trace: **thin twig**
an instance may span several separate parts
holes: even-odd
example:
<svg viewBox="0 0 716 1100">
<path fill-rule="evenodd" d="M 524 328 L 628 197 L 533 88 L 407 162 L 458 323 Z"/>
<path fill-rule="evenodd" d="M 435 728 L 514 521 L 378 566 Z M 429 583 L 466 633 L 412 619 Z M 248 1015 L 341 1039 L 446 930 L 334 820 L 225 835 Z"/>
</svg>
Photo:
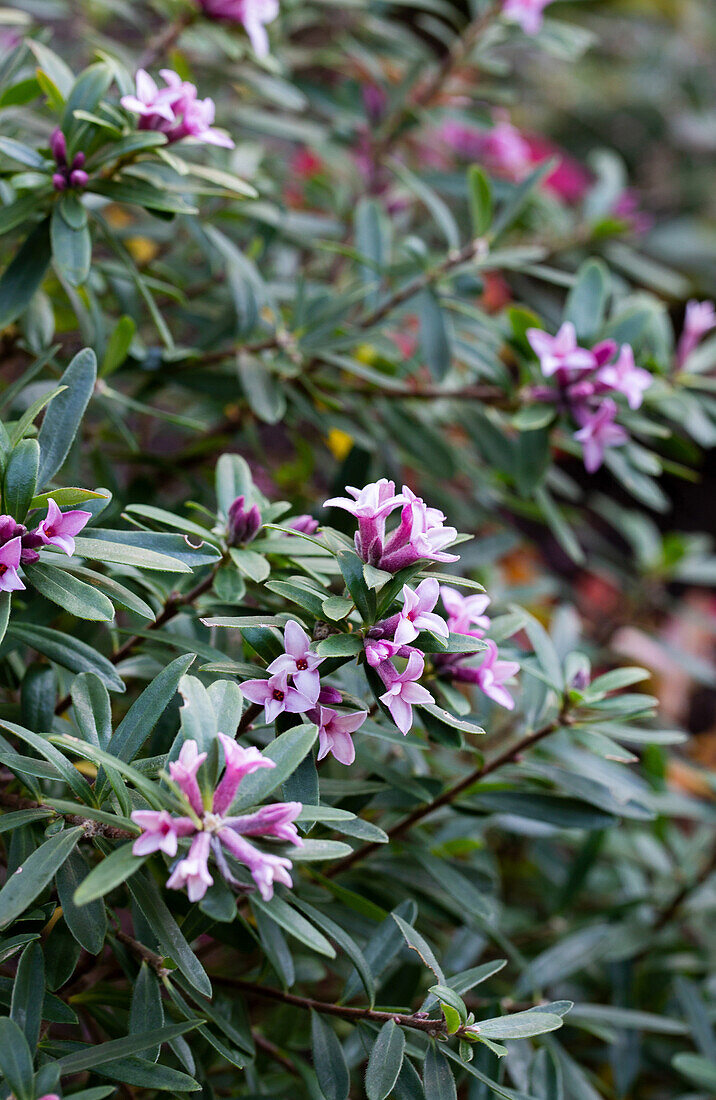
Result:
<svg viewBox="0 0 716 1100">
<path fill-rule="evenodd" d="M 512 762 L 524 752 L 557 730 L 568 721 L 568 717 L 561 713 L 559 717 L 542 728 L 527 735 L 510 747 L 505 749 L 491 760 L 476 768 L 454 786 L 447 788 L 433 800 L 418 807 L 386 832 L 391 841 L 405 834 L 414 826 L 439 809 L 454 802 L 464 791 L 505 765 Z M 382 848 L 383 845 L 377 842 L 370 842 L 357 849 L 350 855 L 332 865 L 326 873 L 328 878 L 332 878 L 347 870 Z"/>
<path fill-rule="evenodd" d="M 163 27 L 150 41 L 146 49 L 140 57 L 137 68 L 142 69 L 148 69 L 160 59 L 165 58 L 174 47 L 184 30 L 196 20 L 199 12 L 193 11 L 188 11 L 172 22 Z"/>
</svg>

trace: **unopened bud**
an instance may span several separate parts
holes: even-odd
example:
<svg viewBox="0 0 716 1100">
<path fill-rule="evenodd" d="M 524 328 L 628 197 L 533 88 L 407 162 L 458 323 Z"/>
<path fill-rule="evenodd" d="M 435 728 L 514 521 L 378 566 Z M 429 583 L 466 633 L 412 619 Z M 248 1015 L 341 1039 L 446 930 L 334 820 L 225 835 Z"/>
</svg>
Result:
<svg viewBox="0 0 716 1100">
<path fill-rule="evenodd" d="M 81 169 L 73 169 L 70 174 L 70 184 L 74 187 L 83 187 L 87 184 L 89 177 L 87 172 Z"/>
<path fill-rule="evenodd" d="M 53 156 L 58 166 L 63 166 L 66 162 L 66 158 L 67 150 L 65 137 L 61 129 L 56 128 L 53 132 L 50 138 L 50 148 Z"/>
<path fill-rule="evenodd" d="M 309 535 L 313 534 L 319 526 L 318 521 L 308 514 L 303 514 L 293 518 L 289 521 L 289 525 L 292 530 Z"/>
<path fill-rule="evenodd" d="M 229 508 L 227 527 L 227 539 L 230 546 L 236 547 L 250 543 L 256 536 L 261 527 L 262 523 L 260 511 L 255 504 L 246 510 L 245 503 L 245 497 L 241 495 L 235 499 Z"/>
<path fill-rule="evenodd" d="M 62 191 L 66 190 L 68 185 L 64 175 L 60 173 L 55 173 L 52 177 L 53 187 L 58 191 Z"/>
</svg>

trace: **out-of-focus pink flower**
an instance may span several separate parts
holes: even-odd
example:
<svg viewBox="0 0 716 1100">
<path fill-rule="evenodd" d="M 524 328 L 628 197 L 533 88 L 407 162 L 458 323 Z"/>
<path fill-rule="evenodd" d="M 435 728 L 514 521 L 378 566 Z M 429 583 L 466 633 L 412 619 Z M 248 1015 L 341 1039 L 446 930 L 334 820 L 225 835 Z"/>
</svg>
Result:
<svg viewBox="0 0 716 1100">
<path fill-rule="evenodd" d="M 132 851 L 135 856 L 147 856 L 156 851 L 161 851 L 171 857 L 176 856 L 179 837 L 190 835 L 194 832 L 196 827 L 193 821 L 187 817 L 174 817 L 166 811 L 148 811 L 138 810 L 131 813 L 131 819 L 144 831 L 133 843 Z"/>
<path fill-rule="evenodd" d="M 198 0 L 205 15 L 210 18 L 240 23 L 244 26 L 256 56 L 260 58 L 266 57 L 269 52 L 269 40 L 265 25 L 271 23 L 279 14 L 279 0 Z"/>
<path fill-rule="evenodd" d="M 490 597 L 485 594 L 478 594 L 465 597 L 454 588 L 447 586 L 441 586 L 440 593 L 444 607 L 448 613 L 448 627 L 451 632 L 482 638 L 489 627 L 490 619 L 484 613 L 490 602 Z"/>
<path fill-rule="evenodd" d="M 0 592 L 10 592 L 24 589 L 25 587 L 17 572 L 21 559 L 21 538 L 17 536 L 0 547 Z"/>
<path fill-rule="evenodd" d="M 198 100 L 196 87 L 171 70 L 163 69 L 160 73 L 166 85 L 162 90 L 145 70 L 139 70 L 136 76 L 136 94 L 123 96 L 120 101 L 125 109 L 140 116 L 139 129 L 158 131 L 165 134 L 168 142 L 172 143 L 187 137 L 193 138 L 201 142 L 229 148 L 234 148 L 234 142 L 228 135 L 214 128 L 215 104 L 210 98 Z"/>
<path fill-rule="evenodd" d="M 268 667 L 268 671 L 273 674 L 282 674 L 291 676 L 297 691 L 314 705 L 317 701 L 320 690 L 320 675 L 317 669 L 324 659 L 310 650 L 310 638 L 297 622 L 289 619 L 284 630 L 284 644 L 286 652 L 274 660 Z"/>
<path fill-rule="evenodd" d="M 267 679 L 258 679 L 246 681 L 241 684 L 242 693 L 251 701 L 264 706 L 266 722 L 273 722 L 279 714 L 284 712 L 295 713 L 304 713 L 315 705 L 316 700 L 308 698 L 295 688 L 288 686 L 288 673 L 278 673 Z"/>
<path fill-rule="evenodd" d="M 412 705 L 433 703 L 434 699 L 428 690 L 417 683 L 424 671 L 424 657 L 415 650 L 410 655 L 406 668 L 399 674 L 391 663 L 387 662 L 380 666 L 378 670 L 388 690 L 379 697 L 388 709 L 398 729 L 405 735 L 410 730 L 413 720 Z"/>
<path fill-rule="evenodd" d="M 456 152 L 463 157 L 480 161 L 492 172 L 504 175 L 513 180 L 518 180 L 524 177 L 530 169 L 533 162 L 529 145 L 519 130 L 506 118 L 500 117 L 491 128 L 486 129 L 452 120 L 445 121 L 440 128 L 439 137 Z"/>
<path fill-rule="evenodd" d="M 678 344 L 676 357 L 678 366 L 682 367 L 703 336 L 716 327 L 716 309 L 712 301 L 706 300 L 700 302 L 696 300 L 691 300 L 687 303 L 683 330 Z"/>
<path fill-rule="evenodd" d="M 536 35 L 542 27 L 544 9 L 552 0 L 505 0 L 502 9 L 502 13 L 506 18 L 519 24 L 524 32 L 529 35 Z"/>
<path fill-rule="evenodd" d="M 367 712 L 363 711 L 341 714 L 327 707 L 321 706 L 318 718 L 319 734 L 319 747 L 318 760 L 322 759 L 330 753 L 341 763 L 345 765 L 351 765 L 355 758 L 355 749 L 352 739 L 351 734 L 358 730 L 367 717 Z"/>
<path fill-rule="evenodd" d="M 44 544 L 57 546 L 68 555 L 72 555 L 75 550 L 75 544 L 74 537 L 80 533 L 92 517 L 92 513 L 81 510 L 73 510 L 63 513 L 55 501 L 49 497 L 47 517 L 37 526 L 36 533 Z"/>
<path fill-rule="evenodd" d="M 177 760 L 169 763 L 169 772 L 172 779 L 187 798 L 194 811 L 200 816 L 204 810 L 202 798 L 197 779 L 198 770 L 207 757 L 207 752 L 199 753 L 197 744 L 195 740 L 191 739 L 183 743 Z"/>
<path fill-rule="evenodd" d="M 570 322 L 564 322 L 555 337 L 540 329 L 532 328 L 527 330 L 527 338 L 540 363 L 542 373 L 547 377 L 561 371 L 567 377 L 569 371 L 579 371 L 595 369 L 596 361 L 593 351 L 582 348 L 577 343 L 575 326 Z"/>
<path fill-rule="evenodd" d="M 585 467 L 589 473 L 593 473 L 601 466 L 606 448 L 623 445 L 629 438 L 627 430 L 616 423 L 617 405 L 611 398 L 605 398 L 596 411 L 589 409 L 578 410 L 576 414 L 582 426 L 573 436 L 582 446 Z"/>
<path fill-rule="evenodd" d="M 205 830 L 197 833 L 193 839 L 187 856 L 178 862 L 166 884 L 168 889 L 179 889 L 186 888 L 189 899 L 192 903 L 202 899 L 207 889 L 214 883 L 208 868 L 208 859 L 211 848 L 211 834 Z"/>
<path fill-rule="evenodd" d="M 261 768 L 275 768 L 275 762 L 265 756 L 254 746 L 248 747 L 241 746 L 232 738 L 219 732 L 218 737 L 224 750 L 225 768 L 222 778 L 214 794 L 212 809 L 214 813 L 223 814 L 230 808 L 240 784 L 244 777 Z"/>
<path fill-rule="evenodd" d="M 433 578 L 426 578 L 414 590 L 407 585 L 403 586 L 403 595 L 404 603 L 400 612 L 394 635 L 394 642 L 400 645 L 413 641 L 423 629 L 447 640 L 449 635 L 448 625 L 441 616 L 432 612 L 439 598 L 440 588 L 438 581 Z"/>
<path fill-rule="evenodd" d="M 535 165 L 550 158 L 559 157 L 558 162 L 555 167 L 544 180 L 544 187 L 565 203 L 576 204 L 583 199 L 592 181 L 592 175 L 577 161 L 569 156 L 555 144 L 541 135 L 525 134 L 524 139 L 529 147 L 532 161 Z"/>
<path fill-rule="evenodd" d="M 638 409 L 642 403 L 644 392 L 652 385 L 653 377 L 650 372 L 635 365 L 633 350 L 629 344 L 623 344 L 618 357 L 614 363 L 603 366 L 597 372 L 597 379 L 604 385 L 625 395 L 630 408 L 634 410 Z"/>
</svg>

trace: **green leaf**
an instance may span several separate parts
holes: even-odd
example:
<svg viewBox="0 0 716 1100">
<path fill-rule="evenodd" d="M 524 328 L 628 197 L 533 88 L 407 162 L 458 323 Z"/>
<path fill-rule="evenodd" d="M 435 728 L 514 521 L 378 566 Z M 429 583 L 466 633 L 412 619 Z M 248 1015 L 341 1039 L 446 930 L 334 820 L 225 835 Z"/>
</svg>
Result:
<svg viewBox="0 0 716 1100">
<path fill-rule="evenodd" d="M 63 1076 L 77 1073 L 87 1070 L 94 1070 L 98 1067 L 122 1058 L 130 1057 L 156 1045 L 161 1044 L 195 1029 L 202 1021 L 190 1020 L 147 1031 L 142 1035 L 133 1035 L 92 1046 L 88 1049 L 73 1052 L 60 1058 L 57 1063 Z"/>
<path fill-rule="evenodd" d="M 528 1011 L 521 1012 L 496 1018 L 479 1021 L 472 1030 L 479 1036 L 494 1039 L 519 1039 L 555 1030 L 561 1027 L 563 1022 L 561 1017 L 547 1012 Z"/>
<path fill-rule="evenodd" d="M 186 203 L 184 199 L 177 195 L 172 195 L 167 189 L 159 189 L 149 182 L 125 175 L 119 180 L 90 180 L 87 190 L 102 195 L 114 202 L 140 205 L 150 210 L 189 215 L 198 213 L 198 209 Z"/>
<path fill-rule="evenodd" d="M 172 959 L 189 983 L 204 996 L 211 998 L 212 994 L 211 983 L 203 967 L 189 945 L 182 932 L 163 900 L 156 884 L 148 875 L 144 873 L 128 882 L 129 889 L 161 946 L 164 954 Z"/>
<path fill-rule="evenodd" d="M 80 826 L 56 834 L 31 853 L 7 880 L 0 891 L 0 928 L 5 928 L 21 915 L 47 886 L 58 869 L 68 857 L 84 832 Z"/>
<path fill-rule="evenodd" d="M 8 629 L 8 635 L 14 639 L 33 648 L 59 665 L 75 673 L 90 672 L 95 673 L 110 689 L 124 693 L 125 685 L 112 664 L 92 647 L 80 640 L 47 627 L 11 623 Z"/>
<path fill-rule="evenodd" d="M 372 623 L 376 612 L 376 601 L 374 592 L 368 589 L 363 572 L 364 564 L 355 552 L 348 550 L 337 553 L 337 562 L 354 603 L 359 612 L 365 621 Z"/>
<path fill-rule="evenodd" d="M 191 573 L 191 567 L 174 557 L 135 545 L 107 541 L 88 534 L 75 538 L 76 554 L 88 559 L 146 569 L 178 573 Z"/>
<path fill-rule="evenodd" d="M 79 851 L 74 851 L 57 873 L 56 880 L 57 888 L 64 919 L 74 939 L 90 954 L 98 955 L 104 944 L 107 928 L 107 922 L 104 904 L 97 900 L 78 906 L 75 902 L 75 895 L 81 884 L 87 880 L 89 869 L 84 857 Z"/>
<path fill-rule="evenodd" d="M 426 1054 L 423 1073 L 423 1083 L 426 1095 L 431 1100 L 457 1100 L 457 1091 L 452 1071 L 447 1061 L 435 1042 L 431 1042 Z"/>
<path fill-rule="evenodd" d="M 19 141 L 8 137 L 0 136 L 0 153 L 28 167 L 41 170 L 45 168 L 45 158 L 35 150 Z"/>
<path fill-rule="evenodd" d="M 76 228 L 71 225 L 63 217 L 60 207 L 56 206 L 53 211 L 51 221 L 51 244 L 53 261 L 58 274 L 73 287 L 81 287 L 86 281 L 90 272 L 92 256 L 92 241 L 88 223 Z"/>
<path fill-rule="evenodd" d="M 578 340 L 583 343 L 591 343 L 601 332 L 604 322 L 609 291 L 609 272 L 601 260 L 591 259 L 583 264 L 577 273 L 576 281 L 567 298 L 563 320 L 572 322 L 575 326 Z"/>
<path fill-rule="evenodd" d="M 252 895 L 250 902 L 252 907 L 262 912 L 269 918 L 281 926 L 285 931 L 317 953 L 335 959 L 336 953 L 332 946 L 322 933 L 278 895 L 274 894 L 270 902 L 266 902 L 257 895 Z"/>
<path fill-rule="evenodd" d="M 318 643 L 316 650 L 321 656 L 330 657 L 351 657 L 361 653 L 363 649 L 363 640 L 360 635 L 343 633 L 329 636 Z"/>
<path fill-rule="evenodd" d="M 78 618 L 93 621 L 113 621 L 115 612 L 111 601 L 94 587 L 85 583 L 61 569 L 42 561 L 24 566 L 25 575 L 33 586 L 43 595 Z"/>
<path fill-rule="evenodd" d="M 25 310 L 44 279 L 51 257 L 49 219 L 45 219 L 31 232 L 18 251 L 8 267 L 0 278 L 0 331 L 18 318 Z"/>
<path fill-rule="evenodd" d="M 131 1034 L 141 1035 L 162 1028 L 164 1024 L 164 1013 L 162 1003 L 161 990 L 157 976 L 149 967 L 146 962 L 142 962 L 139 974 L 134 984 L 131 998 L 129 1028 Z M 158 1045 L 153 1052 L 154 1056 L 152 1060 L 156 1061 L 161 1050 Z"/>
<path fill-rule="evenodd" d="M 386 1100 L 393 1088 L 401 1068 L 405 1046 L 405 1035 L 392 1019 L 382 1026 L 371 1051 L 366 1070 L 365 1084 L 368 1100 Z"/>
<path fill-rule="evenodd" d="M 313 1061 L 321 1091 L 326 1100 L 349 1100 L 350 1088 L 350 1076 L 341 1045 L 332 1027 L 315 1011 L 311 1011 L 311 1028 Z"/>
<path fill-rule="evenodd" d="M 672 1059 L 672 1066 L 690 1082 L 700 1089 L 706 1089 L 713 1093 L 716 1088 L 716 1063 L 700 1055 L 688 1053 L 680 1053 Z"/>
<path fill-rule="evenodd" d="M 93 673 L 82 673 L 74 679 L 70 690 L 72 699 L 74 716 L 82 736 L 86 741 L 103 749 L 107 748 L 112 732 L 111 706 L 108 692 L 102 680 Z"/>
<path fill-rule="evenodd" d="M 427 289 L 415 297 L 415 308 L 420 320 L 420 342 L 421 350 L 432 376 L 438 380 L 442 380 L 450 369 L 452 357 L 451 341 L 445 312 L 436 293 L 432 289 Z"/>
<path fill-rule="evenodd" d="M 155 677 L 134 702 L 114 733 L 107 747 L 107 751 L 118 759 L 130 763 L 140 750 L 176 694 L 181 680 L 195 659 L 192 654 L 185 654 L 173 660 Z"/>
<path fill-rule="evenodd" d="M 59 380 L 66 389 L 54 399 L 47 409 L 38 438 L 41 451 L 41 456 L 38 483 L 42 489 L 61 468 L 75 438 L 96 383 L 96 360 L 94 352 L 86 347 L 74 357 Z"/>
<path fill-rule="evenodd" d="M 113 330 L 108 341 L 99 371 L 99 376 L 105 378 L 109 376 L 123 364 L 129 351 L 136 329 L 136 325 L 132 317 L 124 314 L 118 321 Z"/>
<path fill-rule="evenodd" d="M 444 974 L 432 950 L 420 933 L 397 913 L 393 912 L 392 917 L 399 927 L 408 946 L 417 952 L 423 962 L 436 976 L 440 984 L 446 985 Z"/>
<path fill-rule="evenodd" d="M 12 450 L 6 468 L 3 487 L 4 508 L 20 523 L 24 520 L 35 492 L 40 458 L 40 449 L 36 439 L 22 439 Z"/>
<path fill-rule="evenodd" d="M 269 369 L 268 365 L 255 356 L 251 356 L 246 353 L 239 353 L 237 360 L 238 375 L 249 406 L 257 418 L 269 424 L 277 424 L 283 417 L 286 410 L 286 398 L 279 377 Z"/>
<path fill-rule="evenodd" d="M 492 221 L 493 211 L 491 186 L 487 177 L 483 170 L 478 165 L 471 165 L 468 169 L 468 187 L 473 233 L 475 237 L 483 237 L 489 229 Z"/>
<path fill-rule="evenodd" d="M 77 887 L 73 896 L 74 904 L 78 907 L 87 905 L 102 897 L 123 883 L 140 869 L 145 861 L 145 858 L 133 856 L 131 844 L 125 844 L 101 860 L 90 872 Z"/>
<path fill-rule="evenodd" d="M 293 727 L 269 744 L 262 754 L 275 762 L 276 767 L 257 770 L 243 779 L 237 796 L 231 806 L 230 813 L 234 815 L 263 801 L 285 782 L 298 766 L 313 746 L 318 732 L 317 728 L 312 722 Z"/>
<path fill-rule="evenodd" d="M 16 1100 L 34 1100 L 35 1096 L 33 1084 L 33 1068 L 31 1052 L 24 1034 L 15 1021 L 6 1016 L 0 1019 L 0 1071 L 4 1077 L 6 1085 L 12 1089 Z"/>
<path fill-rule="evenodd" d="M 42 1021 L 45 992 L 45 974 L 43 953 L 39 942 L 33 941 L 25 948 L 19 961 L 13 985 L 10 1016 L 21 1029 L 31 1050 L 36 1048 L 39 1038 Z"/>
</svg>

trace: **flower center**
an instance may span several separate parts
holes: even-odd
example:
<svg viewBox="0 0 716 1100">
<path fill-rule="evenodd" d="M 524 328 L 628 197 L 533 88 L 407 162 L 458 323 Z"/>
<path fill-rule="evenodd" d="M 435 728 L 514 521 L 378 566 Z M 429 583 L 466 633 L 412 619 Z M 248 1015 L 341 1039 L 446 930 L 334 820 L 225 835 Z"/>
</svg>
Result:
<svg viewBox="0 0 716 1100">
<path fill-rule="evenodd" d="M 275 700 L 280 702 L 284 700 L 285 694 L 282 690 L 278 689 L 273 689 L 273 697 Z"/>
<path fill-rule="evenodd" d="M 302 671 L 307 670 L 308 666 L 306 659 L 302 658 L 296 661 L 296 666 L 297 670 Z"/>
<path fill-rule="evenodd" d="M 55 530 L 54 528 L 50 526 L 46 526 L 44 529 L 45 534 L 47 537 L 51 537 L 55 535 Z"/>
<path fill-rule="evenodd" d="M 4 564 L 0 563 L 0 577 L 2 577 L 6 572 L 8 568 L 8 566 Z"/>
<path fill-rule="evenodd" d="M 218 832 L 223 826 L 223 818 L 218 814 L 211 812 L 207 812 L 204 816 L 203 820 L 204 830 L 213 833 Z"/>
</svg>

